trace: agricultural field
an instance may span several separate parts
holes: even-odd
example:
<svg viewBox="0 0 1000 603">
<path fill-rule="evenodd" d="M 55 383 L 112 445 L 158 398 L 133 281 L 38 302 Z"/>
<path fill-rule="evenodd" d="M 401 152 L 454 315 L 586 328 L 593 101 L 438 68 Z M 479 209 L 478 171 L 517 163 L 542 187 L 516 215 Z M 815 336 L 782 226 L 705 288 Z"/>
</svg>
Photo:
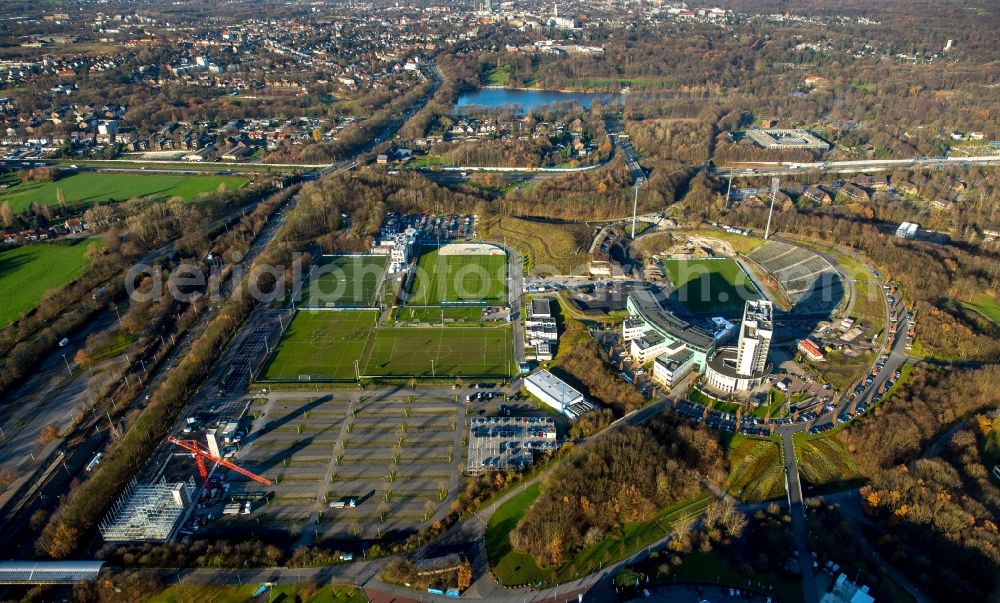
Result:
<svg viewBox="0 0 1000 603">
<path fill-rule="evenodd" d="M 565 224 L 541 222 L 503 216 L 494 216 L 481 219 L 479 229 L 481 238 L 504 242 L 522 255 L 525 273 L 538 274 L 587 274 L 589 262 L 588 250 L 591 242 L 591 229 L 583 224 Z"/>
<path fill-rule="evenodd" d="M 6 326 L 37 306 L 47 292 L 62 287 L 79 277 L 88 263 L 87 250 L 98 243 L 81 239 L 69 244 L 63 242 L 30 244 L 0 253 L 0 327 Z"/>
<path fill-rule="evenodd" d="M 366 343 L 376 324 L 378 312 L 368 310 L 321 311 L 300 310 L 295 315 L 259 378 L 263 380 L 297 380 L 307 376 L 311 379 L 334 379 L 355 380 L 354 361 L 362 356 Z"/>
<path fill-rule="evenodd" d="M 422 377 L 464 376 L 505 377 L 511 375 L 510 359 L 512 350 L 511 331 L 508 327 L 410 327 L 394 327 L 380 328 L 374 336 L 369 354 L 362 363 L 362 374 L 368 376 L 401 377 L 417 376 Z"/>
<path fill-rule="evenodd" d="M 304 529 L 317 530 L 317 537 L 328 539 L 339 549 L 360 554 L 358 538 L 401 537 L 421 528 L 446 511 L 449 494 L 456 491 L 464 465 L 463 448 L 465 410 L 450 399 L 435 399 L 428 396 L 393 397 L 342 395 L 262 400 L 250 406 L 250 415 L 253 419 L 249 441 L 239 452 L 240 465 L 271 480 L 273 498 L 250 515 L 225 520 L 230 526 L 258 525 L 287 530 L 295 537 Z M 232 475 L 231 493 L 259 492 L 262 486 Z M 355 499 L 356 506 L 330 507 L 330 503 Z"/>
<path fill-rule="evenodd" d="M 408 305 L 425 306 L 457 302 L 469 302 L 491 304 L 501 304 L 506 302 L 506 255 L 474 254 L 452 255 L 436 249 L 423 252 L 418 262 L 416 275 L 411 286 Z"/>
<path fill-rule="evenodd" d="M 53 206 L 58 204 L 58 191 L 62 191 L 68 205 L 89 205 L 114 200 L 124 200 L 134 197 L 181 197 L 186 201 L 194 200 L 199 194 L 216 192 L 223 184 L 227 190 L 235 190 L 245 185 L 250 180 L 246 177 L 203 175 L 188 176 L 157 174 L 78 173 L 52 182 L 39 183 L 23 181 L 0 192 L 0 202 L 9 202 L 14 212 L 24 212 L 34 203 Z"/>
<path fill-rule="evenodd" d="M 665 259 L 663 263 L 664 269 L 675 289 L 673 296 L 693 313 L 720 313 L 730 315 L 739 315 L 742 311 L 746 300 L 760 299 L 758 290 L 735 261 L 728 259 Z"/>
<path fill-rule="evenodd" d="M 299 305 L 305 307 L 370 307 L 374 303 L 378 287 L 389 258 L 383 255 L 341 255 L 339 256 L 324 256 L 310 276 L 309 281 L 302 289 Z"/>
</svg>

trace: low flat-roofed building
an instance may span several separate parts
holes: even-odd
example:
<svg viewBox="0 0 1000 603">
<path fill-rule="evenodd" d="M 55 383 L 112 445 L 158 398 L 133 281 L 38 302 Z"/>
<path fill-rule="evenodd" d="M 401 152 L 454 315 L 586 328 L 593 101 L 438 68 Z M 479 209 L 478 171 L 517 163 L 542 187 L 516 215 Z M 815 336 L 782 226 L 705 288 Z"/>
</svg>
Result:
<svg viewBox="0 0 1000 603">
<path fill-rule="evenodd" d="M 859 585 L 849 580 L 845 574 L 841 573 L 835 581 L 833 586 L 830 591 L 824 594 L 819 603 L 874 603 L 875 599 L 869 593 L 868 587 L 864 585 Z"/>
<path fill-rule="evenodd" d="M 719 350 L 710 360 L 705 375 L 705 383 L 713 390 L 724 393 L 747 392 L 762 384 L 769 370 L 769 364 L 764 370 L 747 375 L 742 373 L 738 367 L 738 349 L 734 347 L 727 347 Z"/>
<path fill-rule="evenodd" d="M 668 387 L 673 387 L 695 370 L 694 354 L 684 346 L 679 346 L 679 349 L 660 355 L 654 360 L 652 376 L 654 380 Z"/>
<path fill-rule="evenodd" d="M 553 345 L 549 342 L 541 341 L 535 344 L 535 352 L 536 360 L 540 362 L 552 360 L 554 355 Z"/>
<path fill-rule="evenodd" d="M 526 389 L 544 403 L 560 412 L 564 412 L 569 407 L 576 403 L 584 400 L 584 395 L 565 382 L 546 370 L 539 370 L 523 379 Z"/>
<path fill-rule="evenodd" d="M 916 238 L 919 228 L 919 224 L 908 222 L 902 222 L 896 230 L 895 235 L 897 238 L 910 239 Z"/>
<path fill-rule="evenodd" d="M 826 151 L 830 149 L 831 145 L 805 129 L 773 129 L 751 128 L 747 133 L 748 137 L 759 146 L 770 149 L 805 149 Z"/>
<path fill-rule="evenodd" d="M 551 300 L 548 298 L 542 297 L 532 299 L 529 305 L 530 311 L 530 316 L 533 318 L 553 318 L 551 310 Z"/>
<path fill-rule="evenodd" d="M 710 319 L 713 329 L 713 336 L 717 345 L 723 343 L 731 337 L 737 331 L 737 325 L 723 317 L 713 317 Z"/>
</svg>

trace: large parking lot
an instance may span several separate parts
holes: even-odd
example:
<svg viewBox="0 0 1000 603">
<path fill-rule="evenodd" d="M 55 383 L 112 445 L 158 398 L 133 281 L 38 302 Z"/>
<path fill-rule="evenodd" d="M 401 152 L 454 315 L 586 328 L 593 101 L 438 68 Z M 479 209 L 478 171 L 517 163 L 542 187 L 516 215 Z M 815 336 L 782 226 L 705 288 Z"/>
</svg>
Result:
<svg viewBox="0 0 1000 603">
<path fill-rule="evenodd" d="M 445 214 L 415 214 L 401 215 L 391 211 L 386 217 L 381 228 L 381 234 L 388 235 L 403 231 L 408 228 L 414 228 L 417 232 L 418 237 L 428 241 L 442 239 L 473 238 L 476 234 L 476 226 L 478 222 L 478 216 L 473 215 Z"/>
<path fill-rule="evenodd" d="M 446 399 L 435 400 L 412 396 L 377 398 L 346 394 L 312 398 L 287 395 L 255 402 L 249 410 L 250 431 L 235 461 L 245 468 L 275 482 L 269 488 L 231 474 L 230 496 L 244 490 L 273 492 L 270 502 L 251 513 L 225 520 L 233 525 L 248 524 L 291 530 L 293 536 L 308 527 L 318 538 L 329 537 L 337 539 L 368 538 L 418 529 L 435 514 L 445 512 L 444 498 L 456 487 L 464 462 L 465 405 Z"/>
</svg>

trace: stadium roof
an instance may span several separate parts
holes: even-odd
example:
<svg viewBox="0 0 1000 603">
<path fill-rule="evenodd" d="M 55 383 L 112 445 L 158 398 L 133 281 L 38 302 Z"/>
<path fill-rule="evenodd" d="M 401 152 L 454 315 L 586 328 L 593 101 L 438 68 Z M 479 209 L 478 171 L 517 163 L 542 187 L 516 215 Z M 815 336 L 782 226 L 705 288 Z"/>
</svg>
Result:
<svg viewBox="0 0 1000 603">
<path fill-rule="evenodd" d="M 105 561 L 1 561 L 0 566 L 0 584 L 62 584 L 95 580 Z"/>
<path fill-rule="evenodd" d="M 633 289 L 628 293 L 640 317 L 663 335 L 682 342 L 689 346 L 702 351 L 709 351 L 714 348 L 715 340 L 712 334 L 706 330 L 683 320 L 662 306 L 659 301 L 653 293 L 644 289 Z"/>
</svg>

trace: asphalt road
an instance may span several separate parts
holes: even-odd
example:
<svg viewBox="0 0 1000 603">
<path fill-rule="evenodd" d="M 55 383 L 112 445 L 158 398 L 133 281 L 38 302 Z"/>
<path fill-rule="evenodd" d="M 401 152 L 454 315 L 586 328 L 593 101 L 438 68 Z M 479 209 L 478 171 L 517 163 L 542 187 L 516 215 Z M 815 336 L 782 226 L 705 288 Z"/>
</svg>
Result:
<svg viewBox="0 0 1000 603">
<path fill-rule="evenodd" d="M 779 426 L 776 432 L 780 435 L 783 452 L 787 495 L 793 532 L 795 536 L 802 581 L 804 599 L 805 603 L 818 603 L 819 599 L 812 564 L 812 556 L 808 546 L 808 541 L 805 523 L 805 508 L 793 440 L 794 433 L 799 430 L 791 428 L 793 426 Z"/>
<path fill-rule="evenodd" d="M 966 169 L 974 164 L 1000 164 L 1000 155 L 986 156 L 943 158 L 920 158 L 892 160 L 833 161 L 805 163 L 781 162 L 746 162 L 742 164 L 716 167 L 711 168 L 712 173 L 720 177 L 739 176 L 762 177 L 809 173 L 820 173 L 827 174 L 872 172 L 899 169 L 940 169 L 946 167 L 959 167 Z"/>
</svg>

